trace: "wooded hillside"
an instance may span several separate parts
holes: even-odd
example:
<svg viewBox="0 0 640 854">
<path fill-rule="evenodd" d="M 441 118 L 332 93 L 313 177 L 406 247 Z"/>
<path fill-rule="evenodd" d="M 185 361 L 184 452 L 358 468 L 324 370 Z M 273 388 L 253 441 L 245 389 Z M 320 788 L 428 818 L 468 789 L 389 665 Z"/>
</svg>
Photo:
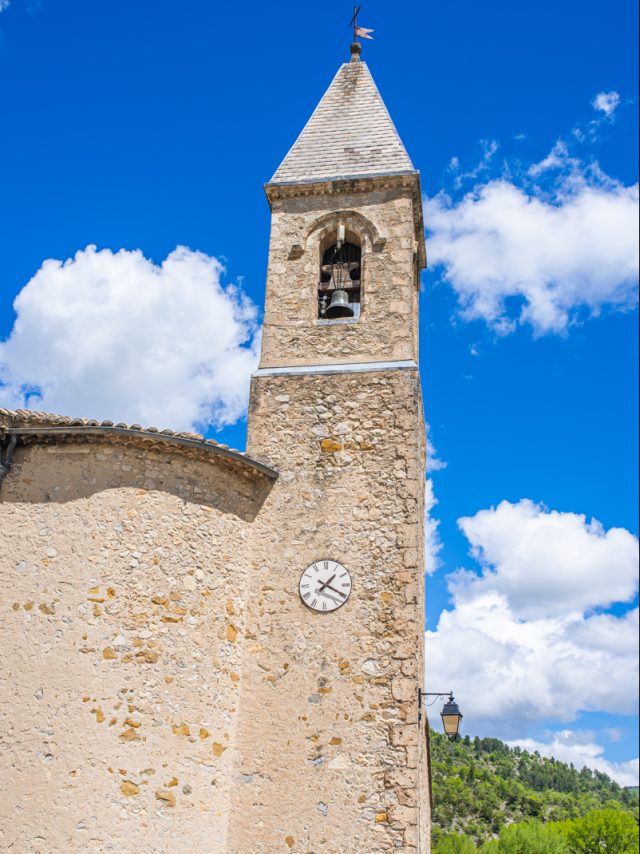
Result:
<svg viewBox="0 0 640 854">
<path fill-rule="evenodd" d="M 604 773 L 583 768 L 579 770 L 570 765 L 508 746 L 496 738 L 466 738 L 451 743 L 441 734 L 431 730 L 431 752 L 434 806 L 433 839 L 434 843 L 455 832 L 478 844 L 497 836 L 503 826 L 534 819 L 545 824 L 579 818 L 594 810 L 610 808 L 631 814 L 638 821 L 638 792 L 620 787 Z"/>
</svg>

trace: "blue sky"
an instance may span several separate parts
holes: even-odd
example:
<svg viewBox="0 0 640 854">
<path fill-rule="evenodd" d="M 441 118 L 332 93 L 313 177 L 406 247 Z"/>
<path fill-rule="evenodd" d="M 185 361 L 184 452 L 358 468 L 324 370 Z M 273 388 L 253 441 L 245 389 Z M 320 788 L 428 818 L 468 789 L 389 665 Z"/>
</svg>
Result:
<svg viewBox="0 0 640 854">
<path fill-rule="evenodd" d="M 369 0 L 362 12 L 362 24 L 375 28 L 375 41 L 365 44 L 365 57 L 414 163 L 422 172 L 431 267 L 423 276 L 421 367 L 430 437 L 444 466 L 432 472 L 437 528 L 430 543 L 438 568 L 428 579 L 427 627 L 436 688 L 454 686 L 465 711 L 465 731 L 524 740 L 564 758 L 609 768 L 627 782 L 633 760 L 638 754 L 632 682 L 635 657 L 628 614 L 638 603 L 630 566 L 637 526 L 637 317 L 631 237 L 637 169 L 637 9 L 630 0 L 523 4 L 390 4 Z M 29 405 L 78 415 L 172 426 L 211 420 L 210 435 L 241 449 L 245 441 L 244 396 L 263 299 L 270 216 L 263 188 L 348 53 L 349 3 L 211 4 L 200 2 L 0 0 L 0 342 L 0 405 Z M 486 662 L 473 681 L 465 646 L 481 612 L 492 614 L 496 623 L 482 639 Z M 601 688 L 581 683 L 564 692 L 552 649 L 564 649 L 578 684 L 581 673 L 604 674 Z M 538 568 L 515 554 L 527 539 L 548 549 L 536 556 L 551 575 L 544 590 L 528 590 Z M 153 271 L 180 245 L 194 249 L 161 268 L 166 288 L 159 303 Z M 590 595 L 559 594 L 552 582 L 557 575 Z M 90 244 L 111 252 L 85 253 L 63 268 L 42 263 L 72 258 Z M 164 370 L 144 372 L 144 354 L 152 353 Z M 495 634 L 508 609 L 508 638 Z M 64 369 L 71 379 L 60 389 L 54 380 Z M 616 580 L 616 600 L 608 601 L 605 588 Z M 459 657 L 444 655 L 448 643 L 455 643 Z M 456 575 L 462 567 L 480 581 Z"/>
</svg>

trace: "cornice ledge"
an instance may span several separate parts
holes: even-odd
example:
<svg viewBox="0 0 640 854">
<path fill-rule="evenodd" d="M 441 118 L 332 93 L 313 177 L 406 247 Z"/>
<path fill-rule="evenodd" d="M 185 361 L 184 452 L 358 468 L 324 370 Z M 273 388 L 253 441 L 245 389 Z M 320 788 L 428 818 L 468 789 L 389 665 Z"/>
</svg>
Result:
<svg viewBox="0 0 640 854">
<path fill-rule="evenodd" d="M 363 362 L 338 363 L 261 367 L 252 374 L 252 378 L 286 376 L 296 375 L 300 376 L 317 374 L 326 375 L 361 373 L 384 373 L 390 371 L 418 371 L 419 367 L 415 360 L 394 360 Z"/>
<path fill-rule="evenodd" d="M 420 172 L 416 170 L 397 173 L 344 176 L 324 179 L 311 179 L 300 181 L 266 183 L 264 187 L 266 195 L 270 202 L 275 199 L 315 195 L 323 196 L 328 195 L 360 193 L 378 189 L 390 189 L 402 187 L 416 188 L 419 193 L 420 183 Z"/>
</svg>

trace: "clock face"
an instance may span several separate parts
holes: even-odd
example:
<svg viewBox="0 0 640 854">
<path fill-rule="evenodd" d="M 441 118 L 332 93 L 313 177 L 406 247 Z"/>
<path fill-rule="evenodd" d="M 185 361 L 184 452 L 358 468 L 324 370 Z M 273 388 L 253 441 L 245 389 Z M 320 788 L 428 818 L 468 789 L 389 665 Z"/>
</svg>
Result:
<svg viewBox="0 0 640 854">
<path fill-rule="evenodd" d="M 347 570 L 338 562 L 331 560 L 319 560 L 308 567 L 301 576 L 299 587 L 300 595 L 304 603 L 314 611 L 323 612 L 329 612 L 334 611 L 343 605 L 348 600 L 351 590 L 351 578 Z"/>
</svg>

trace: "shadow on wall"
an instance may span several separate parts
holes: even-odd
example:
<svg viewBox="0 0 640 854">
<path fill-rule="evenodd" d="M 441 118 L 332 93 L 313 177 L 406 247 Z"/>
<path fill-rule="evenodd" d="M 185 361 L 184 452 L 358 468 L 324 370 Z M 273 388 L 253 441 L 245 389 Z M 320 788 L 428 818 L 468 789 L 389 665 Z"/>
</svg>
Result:
<svg viewBox="0 0 640 854">
<path fill-rule="evenodd" d="M 3 478 L 0 503 L 64 503 L 87 498 L 112 490 L 128 489 L 169 494 L 189 503 L 208 507 L 247 522 L 254 520 L 273 486 L 273 480 L 242 462 L 197 451 L 189 453 L 169 447 L 99 440 L 87 442 L 23 443 L 16 448 L 10 472 Z"/>
</svg>

